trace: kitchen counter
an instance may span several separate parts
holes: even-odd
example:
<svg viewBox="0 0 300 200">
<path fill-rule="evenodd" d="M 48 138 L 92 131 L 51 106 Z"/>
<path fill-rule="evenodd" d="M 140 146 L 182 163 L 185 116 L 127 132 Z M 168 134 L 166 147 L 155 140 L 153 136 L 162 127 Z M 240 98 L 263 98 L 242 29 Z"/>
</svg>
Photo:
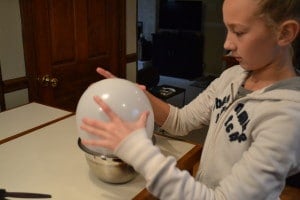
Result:
<svg viewBox="0 0 300 200">
<path fill-rule="evenodd" d="M 30 132 L 34 129 L 38 128 L 53 122 L 65 117 L 71 115 L 71 113 L 63 110 L 33 102 L 16 108 L 0 112 L 0 144 L 5 142 L 16 137 L 23 135 Z"/>
<path fill-rule="evenodd" d="M 84 153 L 77 145 L 77 141 L 78 137 L 76 127 L 75 114 L 55 121 L 37 129 L 33 129 L 29 134 L 25 134 L 19 137 L 0 144 L 0 187 L 4 188 L 8 191 L 31 192 L 51 194 L 53 199 L 64 200 L 79 200 L 86 199 L 90 200 L 109 199 L 133 199 L 139 194 L 145 194 L 145 180 L 139 174 L 130 182 L 123 184 L 111 184 L 103 182 L 95 177 L 89 169 Z M 161 150 L 163 154 L 174 156 L 179 162 L 179 168 L 192 170 L 191 164 L 200 157 L 194 158 L 199 155 L 200 147 L 190 143 L 173 139 L 155 134 L 156 140 L 156 144 Z M 38 124 L 34 118 L 39 118 L 39 115 L 29 115 L 33 124 Z M 48 114 L 48 108 L 43 107 L 44 112 Z M 23 112 L 26 108 L 20 108 L 19 112 Z M 2 113 L 2 121 L 6 113 Z M 32 126 L 24 126 L 26 130 Z M 63 111 L 56 110 L 58 113 Z M 7 117 L 10 117 L 10 112 Z"/>
</svg>

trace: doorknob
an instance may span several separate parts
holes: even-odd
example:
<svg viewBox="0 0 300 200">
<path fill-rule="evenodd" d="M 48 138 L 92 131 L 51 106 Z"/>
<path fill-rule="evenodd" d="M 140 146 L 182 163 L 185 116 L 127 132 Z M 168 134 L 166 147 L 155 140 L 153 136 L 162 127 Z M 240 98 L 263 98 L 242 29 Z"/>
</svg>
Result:
<svg viewBox="0 0 300 200">
<path fill-rule="evenodd" d="M 41 81 L 42 86 L 47 87 L 47 86 L 51 86 L 53 88 L 57 87 L 58 83 L 58 79 L 56 78 L 51 78 L 50 75 L 45 75 L 41 78 L 39 78 L 40 83 Z"/>
</svg>

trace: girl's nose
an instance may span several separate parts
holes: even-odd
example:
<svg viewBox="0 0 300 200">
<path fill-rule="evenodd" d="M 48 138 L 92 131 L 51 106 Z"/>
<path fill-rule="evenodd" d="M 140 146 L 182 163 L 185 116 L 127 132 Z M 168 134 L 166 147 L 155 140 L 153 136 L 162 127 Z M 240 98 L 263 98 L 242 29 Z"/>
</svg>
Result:
<svg viewBox="0 0 300 200">
<path fill-rule="evenodd" d="M 227 33 L 224 44 L 223 46 L 225 50 L 229 50 L 230 51 L 235 50 L 236 46 L 235 45 L 230 38 L 228 33 Z"/>
<path fill-rule="evenodd" d="M 235 49 L 235 45 L 229 40 L 226 38 L 226 39 L 223 46 L 224 46 L 224 49 L 227 50 L 231 51 Z"/>
</svg>

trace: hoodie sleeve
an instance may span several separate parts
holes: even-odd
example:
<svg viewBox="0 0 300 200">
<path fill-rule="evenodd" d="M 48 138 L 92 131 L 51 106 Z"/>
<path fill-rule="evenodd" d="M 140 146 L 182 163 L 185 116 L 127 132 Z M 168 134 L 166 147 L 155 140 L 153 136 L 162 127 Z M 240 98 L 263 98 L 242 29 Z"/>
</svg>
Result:
<svg viewBox="0 0 300 200">
<path fill-rule="evenodd" d="M 209 124 L 213 104 L 215 99 L 214 95 L 215 93 L 216 87 L 219 83 L 218 77 L 209 85 L 207 89 L 200 94 L 192 101 L 187 105 L 180 109 L 174 106 L 170 105 L 170 111 L 168 116 L 165 122 L 162 126 L 162 128 L 172 134 L 182 136 L 188 134 L 191 130 L 199 129 Z"/>
<path fill-rule="evenodd" d="M 286 177 L 294 174 L 300 172 L 300 148 L 299 144 L 300 138 L 300 120 L 299 116 L 300 111 L 299 102 L 290 102 L 283 100 L 263 101 L 259 103 L 256 102 L 254 112 L 256 116 L 251 123 L 251 137 L 248 138 L 252 141 L 251 146 L 243 153 L 241 158 L 237 162 L 233 164 L 231 172 L 220 181 L 218 186 L 213 189 L 208 187 L 201 182 L 195 180 L 188 172 L 179 170 L 176 166 L 176 160 L 172 157 L 167 157 L 162 154 L 158 147 L 154 146 L 148 138 L 144 129 L 137 130 L 125 139 L 116 149 L 114 153 L 126 162 L 131 164 L 146 180 L 146 186 L 151 193 L 161 199 L 203 199 L 208 200 L 213 199 L 217 200 L 230 199 L 254 199 L 258 200 L 273 199 L 278 199 L 280 193 L 284 187 Z"/>
<path fill-rule="evenodd" d="M 151 141 L 147 137 L 145 129 L 141 129 L 136 131 L 126 138 L 117 148 L 114 153 L 124 161 L 131 164 L 137 172 L 138 172 L 145 178 L 147 189 L 155 196 L 161 199 L 200 199 L 213 200 L 217 195 L 219 199 L 225 199 L 221 192 L 215 192 L 199 182 L 198 182 L 186 171 L 179 170 L 176 166 L 176 161 L 174 157 L 166 157 L 160 152 L 159 148 L 153 145 Z"/>
<path fill-rule="evenodd" d="M 263 123 L 257 131 L 262 132 L 257 136 L 256 140 L 247 152 L 246 151 L 240 161 L 235 164 L 232 169 L 232 173 L 227 176 L 221 181 L 219 186 L 213 189 L 209 188 L 204 184 L 196 180 L 186 171 L 182 171 L 177 168 L 175 158 L 171 157 L 165 157 L 160 151 L 158 147 L 154 146 L 147 136 L 145 129 L 141 129 L 136 131 L 126 138 L 116 149 L 114 153 L 120 158 L 126 162 L 131 164 L 145 179 L 147 189 L 155 196 L 161 199 L 197 199 L 214 200 L 237 199 L 265 199 L 277 199 L 284 186 L 286 176 L 290 173 L 299 171 L 299 153 L 300 149 L 298 144 L 300 139 L 299 126 L 295 126 L 286 133 L 285 129 L 276 130 L 279 126 L 274 126 L 274 130 L 267 127 L 271 124 Z M 290 118 L 284 118 L 279 118 L 269 123 L 286 123 L 292 125 L 288 122 Z M 273 131 L 277 134 L 281 134 L 278 136 L 273 136 Z"/>
<path fill-rule="evenodd" d="M 241 82 L 248 73 L 239 66 L 235 66 L 228 69 L 222 73 L 220 77 L 217 78 L 202 92 L 192 101 L 187 105 L 180 109 L 171 105 L 170 106 L 170 112 L 165 122 L 162 126 L 163 129 L 167 131 L 171 134 L 182 136 L 187 134 L 191 131 L 197 129 L 203 128 L 205 126 L 209 125 L 211 117 L 212 110 L 215 103 L 216 94 L 221 92 L 233 81 Z"/>
</svg>

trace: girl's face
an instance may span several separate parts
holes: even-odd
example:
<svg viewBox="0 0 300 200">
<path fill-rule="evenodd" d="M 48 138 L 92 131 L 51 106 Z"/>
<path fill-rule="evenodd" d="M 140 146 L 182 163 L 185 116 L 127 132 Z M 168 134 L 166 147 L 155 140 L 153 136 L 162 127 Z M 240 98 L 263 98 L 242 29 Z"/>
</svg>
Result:
<svg viewBox="0 0 300 200">
<path fill-rule="evenodd" d="M 226 39 L 224 44 L 224 48 L 232 52 L 232 56 L 236 58 L 236 59 L 244 69 L 249 70 L 257 70 L 262 69 L 271 65 L 277 61 L 280 50 L 279 46 L 277 44 L 276 37 L 274 31 L 269 27 L 266 24 L 262 17 L 259 17 L 255 14 L 258 8 L 257 1 L 251 0 L 224 0 L 223 9 L 223 17 L 224 23 L 227 29 L 227 34 Z"/>
</svg>

